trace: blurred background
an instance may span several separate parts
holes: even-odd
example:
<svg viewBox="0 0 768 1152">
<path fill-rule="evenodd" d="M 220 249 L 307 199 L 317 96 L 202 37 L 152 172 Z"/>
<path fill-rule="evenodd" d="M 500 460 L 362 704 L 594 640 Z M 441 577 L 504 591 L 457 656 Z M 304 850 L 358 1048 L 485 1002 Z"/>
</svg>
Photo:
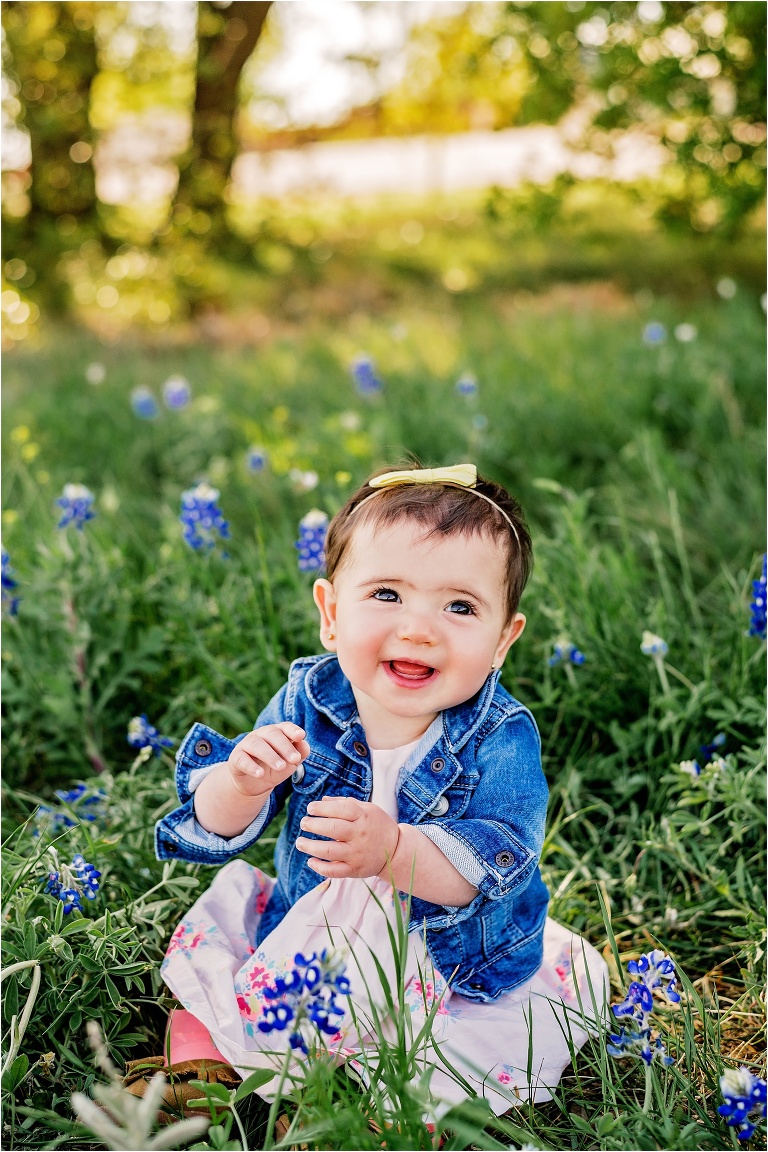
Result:
<svg viewBox="0 0 768 1152">
<path fill-rule="evenodd" d="M 336 317 L 417 297 L 538 289 L 550 282 L 608 279 L 622 288 L 714 294 L 718 273 L 758 287 L 763 275 L 765 144 L 765 5 L 761 3 L 495 2 L 359 0 L 282 0 L 275 2 L 10 2 L 3 4 L 3 337 L 6 350 L 36 336 L 45 318 L 65 315 L 108 339 L 134 328 L 161 339 L 258 342 L 312 316 Z"/>
</svg>

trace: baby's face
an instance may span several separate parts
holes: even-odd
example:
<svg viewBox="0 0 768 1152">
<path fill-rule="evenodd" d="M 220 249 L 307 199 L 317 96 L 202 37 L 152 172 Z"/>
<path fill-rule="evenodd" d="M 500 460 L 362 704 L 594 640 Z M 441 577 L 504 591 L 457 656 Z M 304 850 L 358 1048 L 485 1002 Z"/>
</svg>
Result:
<svg viewBox="0 0 768 1152">
<path fill-rule="evenodd" d="M 314 596 L 321 612 L 321 635 L 327 648 L 337 652 L 340 665 L 353 687 L 364 724 L 366 708 L 381 717 L 420 718 L 424 729 L 441 710 L 460 704 L 478 693 L 494 664 L 499 668 L 508 650 L 524 628 L 525 617 L 520 614 L 506 621 L 505 557 L 502 545 L 484 535 L 423 539 L 423 529 L 409 521 L 376 530 L 365 522 L 355 531 L 345 561 L 332 582 L 318 580 Z"/>
</svg>

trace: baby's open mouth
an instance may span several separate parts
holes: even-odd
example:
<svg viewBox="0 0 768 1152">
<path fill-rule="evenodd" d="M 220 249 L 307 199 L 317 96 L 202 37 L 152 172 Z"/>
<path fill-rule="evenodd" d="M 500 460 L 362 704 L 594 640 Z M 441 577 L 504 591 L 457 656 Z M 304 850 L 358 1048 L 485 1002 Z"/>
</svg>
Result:
<svg viewBox="0 0 768 1152">
<path fill-rule="evenodd" d="M 435 669 L 422 663 L 405 660 L 393 660 L 389 662 L 389 666 L 393 673 L 399 677 L 414 681 L 424 681 L 429 679 L 436 673 Z"/>
</svg>

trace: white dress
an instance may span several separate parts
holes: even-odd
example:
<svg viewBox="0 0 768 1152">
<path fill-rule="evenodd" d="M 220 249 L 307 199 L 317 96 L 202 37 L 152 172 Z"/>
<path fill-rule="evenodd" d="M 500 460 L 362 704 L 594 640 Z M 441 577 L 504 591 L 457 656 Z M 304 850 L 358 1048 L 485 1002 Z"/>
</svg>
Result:
<svg viewBox="0 0 768 1152">
<path fill-rule="evenodd" d="M 256 930 L 276 881 L 239 858 L 220 869 L 208 890 L 193 905 L 172 936 L 162 968 L 164 980 L 181 1003 L 207 1027 L 219 1052 L 245 1077 L 257 1067 L 278 1069 L 288 1046 L 290 1029 L 266 1034 L 257 1028 L 265 1001 L 264 989 L 292 970 L 295 953 L 309 954 L 333 947 L 348 952 L 346 972 L 360 1030 L 356 1030 L 348 1007 L 339 1019 L 337 1033 L 323 1042 L 364 1079 L 374 1062 L 358 1058 L 366 1047 L 373 1053 L 375 1042 L 363 1023 L 385 1002 L 377 960 L 391 989 L 396 989 L 395 961 L 387 925 L 396 926 L 399 896 L 388 883 L 378 878 L 326 880 L 297 901 L 274 930 L 255 948 Z M 469 1095 L 459 1082 L 462 1076 L 498 1115 L 520 1102 L 549 1100 L 563 1072 L 601 1014 L 608 985 L 606 964 L 592 945 L 549 918 L 545 925 L 543 965 L 529 982 L 491 1003 L 473 1002 L 452 991 L 432 965 L 418 929 L 408 934 L 402 1007 L 408 1034 L 416 1038 L 427 1013 L 439 1002 L 432 1029 L 432 1042 L 419 1054 L 422 1065 L 435 1064 L 430 1084 L 436 1115 Z M 417 742 L 391 750 L 372 750 L 373 801 L 397 819 L 396 787 L 399 771 Z M 275 1081 L 259 1091 L 268 1099 Z M 451 1075 L 445 1062 L 460 1075 Z M 384 1027 L 394 1030 L 392 1019 Z"/>
</svg>

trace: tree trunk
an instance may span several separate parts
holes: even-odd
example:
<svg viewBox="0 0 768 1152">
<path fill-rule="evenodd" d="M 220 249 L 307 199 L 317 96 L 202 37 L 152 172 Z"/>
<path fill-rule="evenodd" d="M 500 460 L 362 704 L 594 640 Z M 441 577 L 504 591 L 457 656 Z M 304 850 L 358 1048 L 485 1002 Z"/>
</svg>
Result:
<svg viewBox="0 0 768 1152">
<path fill-rule="evenodd" d="M 95 4 L 78 0 L 31 2 L 4 2 L 3 20 L 21 107 L 19 119 L 30 135 L 32 159 L 28 214 L 6 222 L 6 254 L 20 255 L 32 268 L 44 261 L 50 263 L 64 250 L 74 248 L 97 229 L 97 208 L 92 160 L 93 138 L 88 117 L 91 84 L 98 68 L 94 36 Z M 52 276 L 39 276 L 38 283 L 45 281 L 54 292 L 53 303 L 63 304 L 63 284 L 58 292 Z"/>
<path fill-rule="evenodd" d="M 237 148 L 235 121 L 240 75 L 258 40 L 271 4 L 270 0 L 240 0 L 225 6 L 201 0 L 198 4 L 198 63 L 191 146 L 180 161 L 180 175 L 174 216 L 178 225 L 204 237 L 207 241 L 227 239 L 231 236 L 226 222 L 224 194 Z"/>
</svg>

